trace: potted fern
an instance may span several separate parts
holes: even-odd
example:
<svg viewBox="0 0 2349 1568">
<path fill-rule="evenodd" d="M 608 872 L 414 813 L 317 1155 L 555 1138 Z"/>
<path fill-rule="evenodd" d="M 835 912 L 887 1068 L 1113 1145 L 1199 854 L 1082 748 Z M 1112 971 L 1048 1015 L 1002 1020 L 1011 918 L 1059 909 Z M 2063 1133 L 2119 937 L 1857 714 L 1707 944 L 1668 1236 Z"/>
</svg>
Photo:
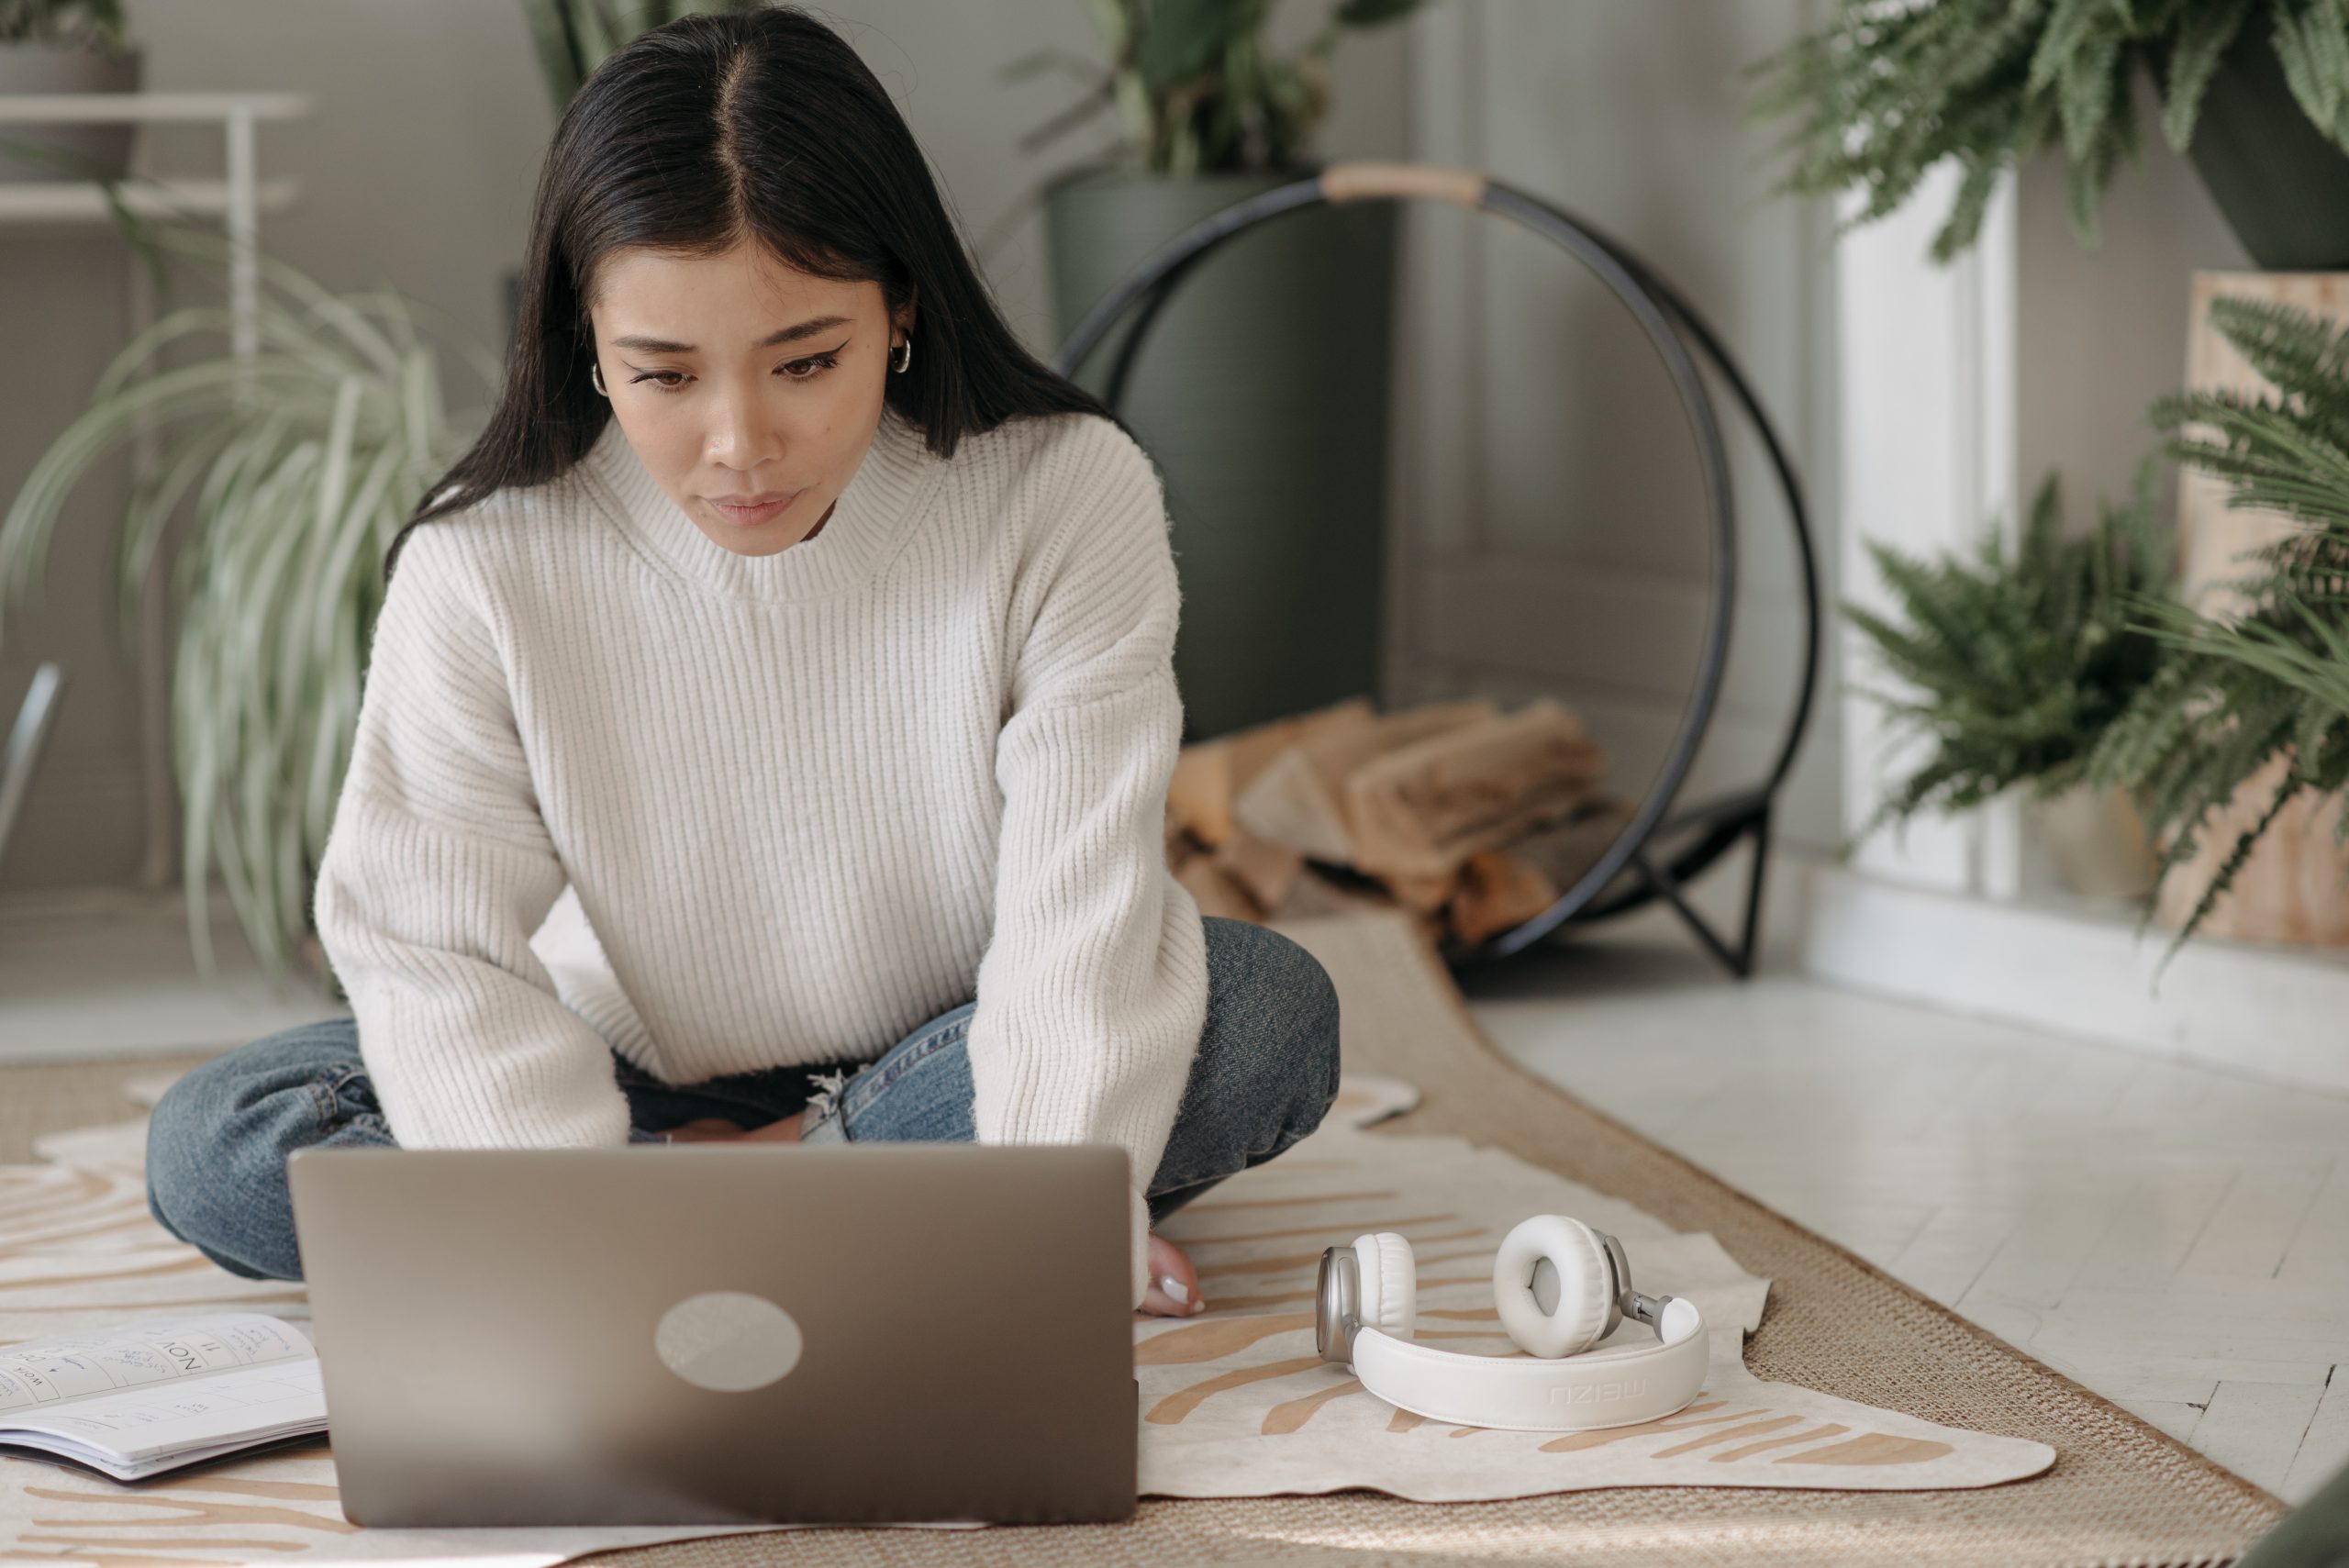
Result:
<svg viewBox="0 0 2349 1568">
<path fill-rule="evenodd" d="M 2210 322 L 2276 390 L 2256 395 L 2195 391 L 2163 400 L 2150 413 L 2177 459 L 2214 474 L 2228 486 L 2230 506 L 2272 509 L 2298 526 L 2278 542 L 2254 552 L 2234 590 L 2242 609 L 2223 619 L 2176 603 L 2147 602 L 2139 622 L 2168 650 L 2159 673 L 2100 740 L 2089 764 L 2092 778 L 2130 788 L 2145 804 L 2147 823 L 2161 848 L 2162 876 L 2199 875 L 2199 891 L 2175 921 L 2179 943 L 2203 925 L 2243 872 L 2254 850 L 2293 802 L 2336 796 L 2349 781 L 2349 331 L 2288 306 L 2222 297 L 2211 305 Z"/>
<path fill-rule="evenodd" d="M 2136 623 L 2143 598 L 2158 590 L 2169 569 L 2165 538 L 2154 525 L 2150 466 L 2129 504 L 2105 506 L 2094 529 L 2081 538 L 2065 534 L 2055 477 L 2043 483 L 2013 554 L 1995 532 L 1971 555 L 1921 561 L 1876 540 L 1867 546 L 1897 606 L 1889 617 L 1850 603 L 1843 610 L 1903 690 L 1874 694 L 1892 717 L 1894 732 L 1920 736 L 1928 742 L 1924 762 L 1887 794 L 1862 835 L 1923 812 L 1962 812 L 2017 787 L 2028 788 L 2042 841 L 2069 888 L 2084 895 L 2133 896 L 2150 890 L 2154 868 L 2143 830 L 2124 795 L 2087 784 L 2088 758 L 2108 728 L 2137 699 L 2159 664 L 2160 642 Z"/>
<path fill-rule="evenodd" d="M 1217 252 L 1173 290 L 1119 406 L 1164 471 L 1186 602 L 1175 658 L 1190 736 L 1212 735 L 1378 687 L 1385 465 L 1364 458 L 1381 450 L 1387 414 L 1397 212 L 1390 203 L 1303 208 Z M 1011 62 L 1008 79 L 1071 69 L 1085 81 L 1082 96 L 1025 138 L 1020 150 L 1033 152 L 1107 117 L 1119 133 L 1108 157 L 1063 169 L 1041 187 L 1058 335 L 1064 342 L 1085 313 L 1152 252 L 1213 212 L 1318 172 L 1309 145 L 1330 104 L 1330 60 L 1346 38 L 1404 21 L 1421 0 L 1339 0 L 1295 53 L 1277 52 L 1265 37 L 1274 0 L 1089 0 L 1107 62 L 1094 65 L 1048 50 Z M 1119 348 L 1144 311 L 1139 307 L 1078 376 L 1099 392 Z"/>
<path fill-rule="evenodd" d="M 2349 264 L 2349 9 L 2324 0 L 1836 0 L 1823 27 L 1758 64 L 1757 114 L 1796 116 L 1788 187 L 1809 195 L 1864 190 L 1859 222 L 1881 217 L 1903 204 L 1931 167 L 1951 161 L 1963 178 L 1932 253 L 1944 261 L 1973 243 L 1998 175 L 2025 159 L 2059 147 L 2068 164 L 2072 220 L 2085 243 L 2096 243 L 2098 206 L 2117 170 L 2141 150 L 2132 87 L 2149 75 L 2162 93 L 2161 134 L 2191 160 L 2227 220 L 2262 268 L 2320 271 Z"/>
<path fill-rule="evenodd" d="M 274 970 L 307 949 L 309 875 L 328 828 L 356 719 L 361 673 L 382 591 L 384 551 L 429 484 L 452 463 L 486 404 L 451 416 L 427 308 L 384 293 L 333 295 L 285 264 L 262 255 L 258 352 L 239 358 L 224 348 L 161 365 L 166 351 L 228 338 L 231 313 L 211 305 L 173 309 L 124 348 L 101 376 L 88 405 L 45 451 L 0 519 L 0 640 L 9 630 L 5 613 L 38 589 L 61 506 L 74 485 L 147 423 L 165 438 L 154 471 L 135 485 L 115 539 L 125 637 L 136 639 L 138 592 L 184 502 L 190 513 L 170 555 L 173 617 L 177 628 L 172 693 L 173 764 L 183 804 L 183 881 L 196 962 L 211 967 L 206 891 L 217 873 L 253 951 Z M 218 277 L 228 266 L 228 242 L 197 229 L 140 224 L 132 236 L 150 255 L 179 258 Z M 496 384 L 497 365 L 440 327 L 485 390 Z"/>
</svg>

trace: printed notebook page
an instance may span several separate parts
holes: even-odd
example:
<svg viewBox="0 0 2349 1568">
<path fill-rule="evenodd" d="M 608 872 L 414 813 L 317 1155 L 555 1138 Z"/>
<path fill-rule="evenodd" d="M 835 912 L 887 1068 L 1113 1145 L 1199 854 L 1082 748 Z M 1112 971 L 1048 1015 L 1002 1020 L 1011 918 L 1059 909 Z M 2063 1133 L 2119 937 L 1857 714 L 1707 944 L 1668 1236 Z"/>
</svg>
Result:
<svg viewBox="0 0 2349 1568">
<path fill-rule="evenodd" d="M 287 1358 L 206 1375 L 199 1379 L 78 1399 L 29 1415 L 20 1411 L 0 1415 L 0 1441 L 36 1447 L 85 1462 L 120 1480 L 132 1480 L 217 1455 L 327 1429 L 327 1411 L 317 1360 Z"/>
<path fill-rule="evenodd" d="M 0 1440 L 66 1453 L 126 1479 L 126 1468 L 146 1473 L 326 1425 L 313 1345 L 294 1325 L 264 1314 L 231 1313 L 146 1319 L 116 1328 L 49 1336 L 0 1349 Z"/>
<path fill-rule="evenodd" d="M 154 1318 L 111 1329 L 64 1333 L 0 1347 L 0 1413 L 13 1413 L 141 1385 L 205 1374 L 270 1361 L 316 1357 L 312 1343 L 290 1323 L 265 1314 L 232 1313 L 175 1318 Z"/>
</svg>

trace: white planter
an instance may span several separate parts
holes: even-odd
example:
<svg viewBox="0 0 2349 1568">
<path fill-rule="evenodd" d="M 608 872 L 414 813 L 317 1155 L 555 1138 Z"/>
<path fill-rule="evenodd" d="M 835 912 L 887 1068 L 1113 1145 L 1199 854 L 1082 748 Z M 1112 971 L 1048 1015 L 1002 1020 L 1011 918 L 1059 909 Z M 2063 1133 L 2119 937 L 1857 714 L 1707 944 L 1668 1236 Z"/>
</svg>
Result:
<svg viewBox="0 0 2349 1568">
<path fill-rule="evenodd" d="M 2141 818 L 2126 793 L 2118 789 L 2098 790 L 2080 784 L 2053 798 L 2027 802 L 2041 840 L 2065 885 L 2074 894 L 2092 897 L 2139 898 L 2152 892 L 2158 868 Z"/>
<path fill-rule="evenodd" d="M 97 177 L 92 166 L 117 179 L 127 172 L 136 125 L 27 125 L 0 122 L 0 182 L 89 180 Z M 141 86 L 144 55 L 136 49 L 118 53 L 44 44 L 0 44 L 0 95 L 137 92 Z M 14 146 L 24 142 L 54 152 L 69 162 L 18 153 Z"/>
</svg>

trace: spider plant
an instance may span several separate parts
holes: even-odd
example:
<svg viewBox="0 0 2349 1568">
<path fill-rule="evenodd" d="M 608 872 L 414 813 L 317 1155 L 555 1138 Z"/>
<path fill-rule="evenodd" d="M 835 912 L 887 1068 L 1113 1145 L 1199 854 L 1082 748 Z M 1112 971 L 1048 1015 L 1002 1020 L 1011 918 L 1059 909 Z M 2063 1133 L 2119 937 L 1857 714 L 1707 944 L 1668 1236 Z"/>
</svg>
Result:
<svg viewBox="0 0 2349 1568">
<path fill-rule="evenodd" d="M 206 892 L 216 870 L 248 941 L 272 972 L 281 972 L 306 932 L 309 876 L 325 840 L 351 747 L 365 656 L 383 591 L 383 553 L 423 492 L 455 459 L 478 410 L 452 423 L 444 398 L 440 353 L 418 328 L 429 319 L 490 389 L 499 367 L 429 308 L 384 292 L 332 294 L 292 267 L 262 255 L 257 351 L 161 363 L 166 350 L 231 332 L 232 312 L 208 304 L 171 310 L 111 361 L 83 410 L 40 458 L 0 521 L 0 640 L 9 611 L 37 588 L 62 503 L 98 461 L 144 428 L 164 439 L 151 473 L 136 484 L 116 534 L 118 626 L 126 643 L 136 645 L 139 594 L 182 502 L 193 503 L 184 532 L 165 556 L 177 639 L 172 689 L 173 763 L 183 809 L 183 882 L 191 945 L 200 967 L 212 969 Z M 148 223 L 134 237 L 143 249 L 225 274 L 228 244 L 199 229 Z"/>
</svg>

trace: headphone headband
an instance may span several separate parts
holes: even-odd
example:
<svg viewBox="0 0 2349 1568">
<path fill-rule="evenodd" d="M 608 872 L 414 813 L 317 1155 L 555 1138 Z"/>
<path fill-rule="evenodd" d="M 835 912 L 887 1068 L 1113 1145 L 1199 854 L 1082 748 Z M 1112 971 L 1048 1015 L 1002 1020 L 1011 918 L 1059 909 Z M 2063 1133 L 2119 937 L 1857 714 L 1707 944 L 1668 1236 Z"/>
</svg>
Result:
<svg viewBox="0 0 2349 1568">
<path fill-rule="evenodd" d="M 1657 1345 L 1601 1349 L 1558 1360 L 1473 1355 L 1431 1348 L 1372 1329 L 1358 1331 L 1353 1346 L 1353 1369 L 1368 1391 L 1389 1403 L 1436 1420 L 1464 1426 L 1518 1430 L 1568 1431 L 1635 1424 L 1660 1418 L 1685 1407 L 1700 1391 L 1709 1362 L 1709 1348 L 1699 1312 L 1685 1299 L 1666 1298 L 1664 1340 Z"/>
</svg>

